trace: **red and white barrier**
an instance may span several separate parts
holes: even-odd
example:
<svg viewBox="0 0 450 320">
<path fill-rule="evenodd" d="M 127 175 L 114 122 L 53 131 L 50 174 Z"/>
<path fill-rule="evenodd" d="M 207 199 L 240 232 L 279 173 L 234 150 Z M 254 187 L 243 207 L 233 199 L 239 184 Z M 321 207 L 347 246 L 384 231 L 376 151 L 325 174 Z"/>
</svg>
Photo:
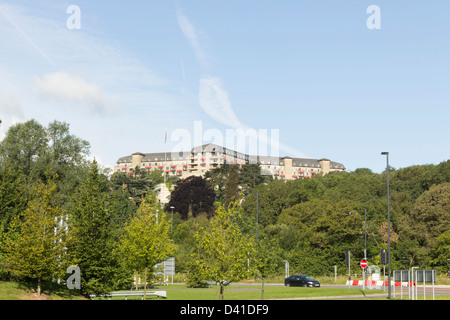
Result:
<svg viewBox="0 0 450 320">
<path fill-rule="evenodd" d="M 347 280 L 347 285 L 356 286 L 364 286 L 362 285 L 369 286 L 380 286 L 378 287 L 384 286 L 388 286 L 388 281 L 383 281 L 355 280 Z M 400 286 L 404 287 L 415 286 L 415 283 L 409 282 L 392 282 L 391 280 L 391 285 L 394 286 Z"/>
</svg>

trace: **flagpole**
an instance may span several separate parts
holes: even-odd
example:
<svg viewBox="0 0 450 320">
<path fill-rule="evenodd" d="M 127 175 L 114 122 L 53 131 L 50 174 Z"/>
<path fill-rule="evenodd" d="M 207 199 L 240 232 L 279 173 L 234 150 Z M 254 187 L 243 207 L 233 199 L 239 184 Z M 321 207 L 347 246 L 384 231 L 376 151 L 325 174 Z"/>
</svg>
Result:
<svg viewBox="0 0 450 320">
<path fill-rule="evenodd" d="M 164 163 L 165 161 L 165 166 L 163 170 L 164 170 L 164 184 L 166 184 L 166 169 L 167 163 L 166 150 L 166 146 L 164 148 L 165 152 L 165 156 Z M 165 130 L 165 145 L 166 145 L 167 139 L 167 127 Z"/>
</svg>

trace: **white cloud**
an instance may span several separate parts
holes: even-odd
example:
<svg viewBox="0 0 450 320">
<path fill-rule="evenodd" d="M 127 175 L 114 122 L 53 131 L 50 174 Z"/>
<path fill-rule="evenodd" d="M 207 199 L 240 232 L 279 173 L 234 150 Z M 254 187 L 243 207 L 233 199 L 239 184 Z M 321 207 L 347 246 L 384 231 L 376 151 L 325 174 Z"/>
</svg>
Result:
<svg viewBox="0 0 450 320">
<path fill-rule="evenodd" d="M 223 84 L 219 77 L 201 76 L 198 98 L 199 103 L 203 110 L 212 118 L 220 123 L 230 126 L 233 128 L 243 127 L 234 112 L 230 103 L 227 91 L 224 89 Z M 179 26 L 186 39 L 192 48 L 197 59 L 201 67 L 205 69 L 207 57 L 203 50 L 199 40 L 198 32 L 192 23 L 182 11 L 179 7 L 176 13 Z"/>
<path fill-rule="evenodd" d="M 210 117 L 218 122 L 236 129 L 240 129 L 246 132 L 252 132 L 251 128 L 240 122 L 233 109 L 227 92 L 224 88 L 223 84 L 220 78 L 216 76 L 206 76 L 204 74 L 200 80 L 200 84 L 198 98 L 199 103 L 202 108 Z M 177 18 L 179 26 L 186 39 L 192 48 L 200 66 L 204 69 L 207 64 L 207 57 L 202 48 L 196 28 L 181 10 L 177 8 Z M 304 157 L 302 153 L 277 141 L 267 140 L 264 136 L 260 137 L 252 137 L 258 138 L 261 142 L 274 148 L 283 150 L 297 157 Z"/>
<path fill-rule="evenodd" d="M 217 77 L 210 77 L 200 79 L 199 100 L 200 105 L 207 114 L 217 121 L 232 127 L 233 128 L 244 127 L 238 119 L 233 110 L 230 103 L 227 91 L 223 87 L 221 80 Z"/>
<path fill-rule="evenodd" d="M 192 48 L 197 59 L 200 65 L 205 66 L 206 64 L 206 55 L 203 50 L 200 44 L 197 30 L 191 22 L 182 11 L 179 7 L 176 12 L 177 16 L 177 20 L 180 28 L 183 34 L 188 42 Z"/>
<path fill-rule="evenodd" d="M 0 127 L 0 138 L 3 138 L 6 132 L 10 126 L 25 120 L 24 112 L 21 104 L 19 100 L 13 93 L 6 91 L 0 91 L 0 118 L 1 122 Z"/>
<path fill-rule="evenodd" d="M 106 94 L 96 83 L 89 83 L 79 75 L 70 74 L 63 71 L 53 73 L 45 74 L 42 79 L 38 77 L 35 82 L 35 88 L 40 95 L 46 98 L 50 98 L 64 104 L 64 103 L 84 108 L 88 108 L 93 112 L 103 116 L 111 115 L 116 113 L 118 97 L 116 96 Z"/>
</svg>

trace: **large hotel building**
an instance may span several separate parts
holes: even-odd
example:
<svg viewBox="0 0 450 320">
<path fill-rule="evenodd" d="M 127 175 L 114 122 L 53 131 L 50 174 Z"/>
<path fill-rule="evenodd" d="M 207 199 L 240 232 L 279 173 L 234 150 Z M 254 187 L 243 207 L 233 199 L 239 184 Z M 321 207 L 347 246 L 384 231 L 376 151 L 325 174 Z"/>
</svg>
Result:
<svg viewBox="0 0 450 320">
<path fill-rule="evenodd" d="M 119 158 L 114 168 L 114 172 L 132 173 L 137 166 L 142 171 L 161 170 L 169 176 L 176 176 L 181 178 L 185 178 L 192 175 L 199 175 L 203 176 L 207 171 L 221 166 L 224 164 L 238 164 L 239 168 L 245 164 L 252 163 L 259 163 L 263 175 L 271 175 L 275 178 L 288 180 L 300 178 L 309 178 L 317 174 L 326 174 L 332 171 L 345 171 L 345 165 L 326 159 L 311 159 L 284 157 L 262 156 L 251 156 L 213 144 L 208 144 L 197 147 L 195 147 L 190 151 L 186 152 L 156 153 L 137 153 Z"/>
</svg>

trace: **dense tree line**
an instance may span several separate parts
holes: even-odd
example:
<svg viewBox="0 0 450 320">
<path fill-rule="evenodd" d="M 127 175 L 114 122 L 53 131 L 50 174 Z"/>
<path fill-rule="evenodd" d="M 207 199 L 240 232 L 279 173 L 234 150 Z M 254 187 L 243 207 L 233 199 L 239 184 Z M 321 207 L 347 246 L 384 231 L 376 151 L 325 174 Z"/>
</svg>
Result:
<svg viewBox="0 0 450 320">
<path fill-rule="evenodd" d="M 352 270 L 359 270 L 359 262 L 363 257 L 366 248 L 369 264 L 380 265 L 380 249 L 387 249 L 387 194 L 386 173 L 373 173 L 370 169 L 361 168 L 351 172 L 334 172 L 313 178 L 284 181 L 261 175 L 261 170 L 254 170 L 255 165 L 244 165 L 242 170 L 233 170 L 236 166 L 230 165 L 209 171 L 204 177 L 210 189 L 216 192 L 216 200 L 225 205 L 232 199 L 238 200 L 243 210 L 241 228 L 264 246 L 264 252 L 271 255 L 271 265 L 266 267 L 266 273 L 283 274 L 285 260 L 289 261 L 291 269 L 297 272 L 318 275 L 333 274 L 335 264 L 340 274 L 347 274 L 348 268 L 345 264 L 345 251 L 350 250 L 352 258 Z M 407 269 L 417 265 L 423 268 L 435 268 L 442 273 L 448 272 L 450 224 L 450 160 L 436 165 L 419 165 L 398 169 L 390 168 L 391 265 L 393 269 Z M 196 219 L 180 219 L 173 236 L 179 243 L 178 252 L 180 259 L 179 270 L 189 272 L 188 264 L 181 261 L 188 258 L 187 252 L 193 248 L 192 240 L 186 241 L 195 234 L 195 228 L 205 225 L 207 217 L 200 214 Z M 234 178 L 234 172 L 238 172 L 238 178 Z M 174 192 L 179 199 L 181 193 Z M 258 196 L 258 209 L 256 202 Z"/>
<path fill-rule="evenodd" d="M 152 281 L 152 267 L 170 255 L 176 258 L 176 271 L 188 274 L 190 283 L 195 286 L 215 268 L 225 270 L 236 279 L 249 275 L 248 270 L 234 274 L 226 262 L 231 258 L 228 252 L 236 252 L 240 265 L 245 260 L 254 263 L 251 274 L 266 277 L 272 274 L 284 275 L 284 261 L 289 260 L 291 271 L 315 275 L 332 275 L 336 264 L 341 275 L 349 272 L 344 260 L 345 250 L 351 250 L 352 269 L 356 270 L 366 247 L 369 264 L 380 264 L 379 250 L 387 248 L 387 200 L 386 173 L 374 173 L 365 167 L 351 172 L 333 172 L 323 176 L 285 181 L 262 175 L 258 164 L 249 164 L 241 167 L 226 165 L 208 172 L 205 176 L 170 181 L 174 186 L 169 204 L 163 207 L 157 202 L 153 189 L 164 180 L 160 171 L 148 173 L 135 170 L 133 174 L 111 173 L 93 161 L 88 161 L 89 143 L 70 134 L 68 124 L 55 121 L 45 127 L 32 120 L 11 127 L 0 145 L 0 279 L 29 278 L 38 280 L 64 279 L 67 265 L 78 265 L 82 271 L 82 286 L 85 294 L 105 294 L 113 290 L 130 287 L 137 272 Z M 391 263 L 393 269 L 406 269 L 411 267 L 434 268 L 443 273 L 447 272 L 450 246 L 450 160 L 436 165 L 419 165 L 390 171 L 391 239 Z M 162 239 L 167 246 L 156 251 L 150 245 Z M 221 232 L 227 243 L 216 243 L 212 236 Z M 251 253 L 251 257 L 236 251 L 236 247 Z M 224 265 L 213 265 L 213 259 L 221 259 Z"/>
</svg>

